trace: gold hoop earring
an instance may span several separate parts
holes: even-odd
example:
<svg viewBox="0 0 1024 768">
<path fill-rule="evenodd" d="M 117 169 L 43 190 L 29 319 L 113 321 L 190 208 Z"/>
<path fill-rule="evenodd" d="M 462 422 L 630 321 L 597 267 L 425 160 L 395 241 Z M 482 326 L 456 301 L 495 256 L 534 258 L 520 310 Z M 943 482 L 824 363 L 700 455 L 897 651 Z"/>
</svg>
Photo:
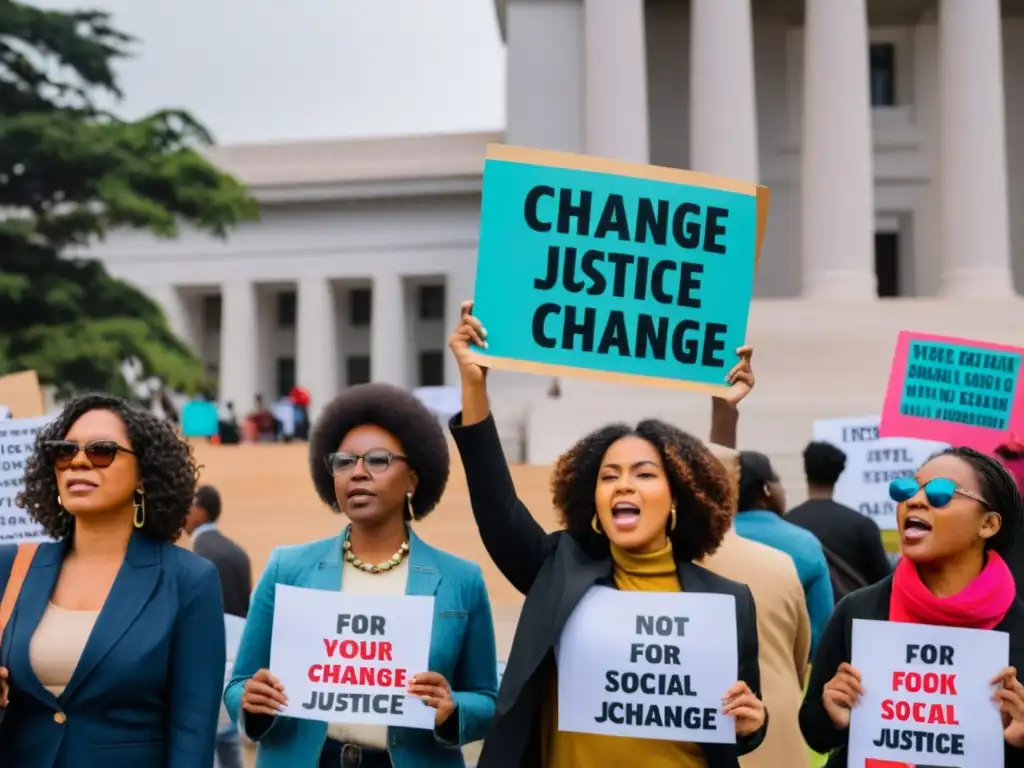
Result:
<svg viewBox="0 0 1024 768">
<path fill-rule="evenodd" d="M 598 517 L 596 513 L 592 518 L 591 525 L 592 529 L 595 533 L 599 535 L 603 535 L 603 532 L 600 527 Z"/>
<path fill-rule="evenodd" d="M 670 524 L 669 531 L 671 532 L 675 530 L 677 523 L 677 515 L 676 506 L 672 505 L 670 512 Z"/>
<path fill-rule="evenodd" d="M 134 516 L 133 521 L 135 529 L 141 529 L 145 523 L 145 498 L 144 493 L 139 492 L 139 500 L 134 503 Z"/>
<path fill-rule="evenodd" d="M 413 497 L 413 493 L 411 491 L 406 493 L 407 505 L 407 512 L 409 521 L 414 519 L 414 510 L 412 501 Z"/>
</svg>

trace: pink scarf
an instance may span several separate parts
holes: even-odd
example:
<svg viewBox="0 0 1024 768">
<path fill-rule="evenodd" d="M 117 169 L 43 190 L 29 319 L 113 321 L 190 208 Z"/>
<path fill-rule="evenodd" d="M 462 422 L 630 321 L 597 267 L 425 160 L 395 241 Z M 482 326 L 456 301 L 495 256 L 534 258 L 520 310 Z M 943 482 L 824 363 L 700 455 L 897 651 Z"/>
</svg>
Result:
<svg viewBox="0 0 1024 768">
<path fill-rule="evenodd" d="M 904 557 L 899 560 L 894 574 L 889 617 L 890 621 L 978 629 L 992 629 L 1002 621 L 1016 598 L 1015 580 L 1005 562 L 996 552 L 988 552 L 986 563 L 978 577 L 960 593 L 947 598 L 938 598 L 925 586 L 912 562 Z"/>
</svg>

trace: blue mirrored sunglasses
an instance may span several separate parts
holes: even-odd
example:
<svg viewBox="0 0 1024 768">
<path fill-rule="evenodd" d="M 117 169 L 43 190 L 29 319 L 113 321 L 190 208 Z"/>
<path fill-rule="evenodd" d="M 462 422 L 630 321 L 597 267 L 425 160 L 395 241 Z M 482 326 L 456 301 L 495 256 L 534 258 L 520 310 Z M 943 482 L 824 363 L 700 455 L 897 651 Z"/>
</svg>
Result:
<svg viewBox="0 0 1024 768">
<path fill-rule="evenodd" d="M 955 495 L 960 495 L 974 500 L 988 507 L 987 502 L 978 495 L 959 486 L 953 480 L 946 478 L 934 478 L 926 483 L 923 487 L 929 505 L 936 508 L 942 508 L 948 506 Z M 898 503 L 907 501 L 915 496 L 922 487 L 914 477 L 906 476 L 894 479 L 890 484 L 889 491 L 890 498 Z"/>
</svg>

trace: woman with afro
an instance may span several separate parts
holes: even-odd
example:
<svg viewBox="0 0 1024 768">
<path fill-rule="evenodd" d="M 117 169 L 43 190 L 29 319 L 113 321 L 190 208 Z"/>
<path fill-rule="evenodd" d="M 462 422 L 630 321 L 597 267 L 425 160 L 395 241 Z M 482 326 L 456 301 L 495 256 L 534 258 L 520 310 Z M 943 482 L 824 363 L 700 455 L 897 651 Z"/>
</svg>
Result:
<svg viewBox="0 0 1024 768">
<path fill-rule="evenodd" d="M 497 665 L 491 609 L 480 566 L 429 546 L 413 532 L 412 523 L 426 517 L 439 502 L 449 477 L 449 457 L 446 438 L 435 416 L 410 392 L 384 384 L 367 384 L 351 387 L 327 405 L 312 430 L 309 451 L 310 473 L 318 495 L 327 506 L 349 519 L 341 534 L 313 543 L 275 549 L 255 591 L 225 703 L 250 739 L 258 743 L 258 768 L 386 768 L 463 768 L 462 745 L 482 739 L 494 712 L 497 687 Z M 414 674 L 407 691 L 435 710 L 435 730 L 319 722 L 277 716 L 289 693 L 269 670 L 276 584 L 335 591 L 355 595 L 423 595 L 435 597 L 428 669 Z"/>
<path fill-rule="evenodd" d="M 583 438 L 557 461 L 553 481 L 553 503 L 561 513 L 566 530 L 547 534 L 518 499 L 488 405 L 484 370 L 474 361 L 469 345 L 485 346 L 486 332 L 466 301 L 461 322 L 449 340 L 462 376 L 462 413 L 452 419 L 451 430 L 464 464 L 473 512 L 487 551 L 506 578 L 526 597 L 500 692 L 499 710 L 480 757 L 479 768 L 591 768 L 638 765 L 653 768 L 739 768 L 738 757 L 755 749 L 764 738 L 768 717 L 760 697 L 756 612 L 749 587 L 716 575 L 694 563 L 715 550 L 731 524 L 732 489 L 723 466 L 699 440 L 663 422 L 647 420 L 634 427 L 612 423 Z M 739 682 L 722 692 L 722 713 L 735 716 L 736 744 L 703 744 L 586 734 L 559 730 L 557 665 L 554 652 L 566 623 L 586 593 L 598 584 L 624 590 L 718 593 L 735 597 Z M 597 632 L 588 641 L 597 653 L 603 640 Z M 730 372 L 730 382 L 744 370 L 745 361 Z M 625 617 L 607 616 L 608 623 Z"/>
<path fill-rule="evenodd" d="M 57 417 L 40 430 L 25 469 L 25 485 L 18 502 L 54 542 L 0 548 L 0 592 L 22 573 L 26 577 L 0 645 L 0 678 L 5 678 L 0 704 L 6 703 L 0 733 L 0 765 L 22 768 L 98 768 L 109 765 L 178 768 L 212 766 L 225 665 L 225 631 L 220 580 L 212 563 L 176 545 L 195 491 L 197 472 L 190 450 L 168 422 L 108 395 L 85 395 L 69 401 Z"/>
</svg>

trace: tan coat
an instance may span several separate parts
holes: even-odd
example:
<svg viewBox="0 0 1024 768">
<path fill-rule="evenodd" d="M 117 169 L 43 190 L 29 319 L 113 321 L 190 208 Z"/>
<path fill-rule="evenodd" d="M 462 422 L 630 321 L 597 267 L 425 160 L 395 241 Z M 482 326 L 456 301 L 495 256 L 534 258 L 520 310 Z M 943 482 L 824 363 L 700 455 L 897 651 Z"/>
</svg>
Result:
<svg viewBox="0 0 1024 768">
<path fill-rule="evenodd" d="M 763 699 L 770 714 L 767 735 L 762 745 L 752 753 L 740 758 L 741 768 L 809 768 L 808 751 L 799 730 L 798 713 L 802 698 L 803 681 L 807 668 L 811 634 L 804 593 L 791 558 L 782 552 L 740 536 L 731 528 L 718 550 L 701 564 L 718 574 L 748 585 L 753 594 L 757 611 L 760 671 Z M 739 462 L 738 452 L 712 445 L 712 450 L 728 469 L 738 491 Z"/>
</svg>

